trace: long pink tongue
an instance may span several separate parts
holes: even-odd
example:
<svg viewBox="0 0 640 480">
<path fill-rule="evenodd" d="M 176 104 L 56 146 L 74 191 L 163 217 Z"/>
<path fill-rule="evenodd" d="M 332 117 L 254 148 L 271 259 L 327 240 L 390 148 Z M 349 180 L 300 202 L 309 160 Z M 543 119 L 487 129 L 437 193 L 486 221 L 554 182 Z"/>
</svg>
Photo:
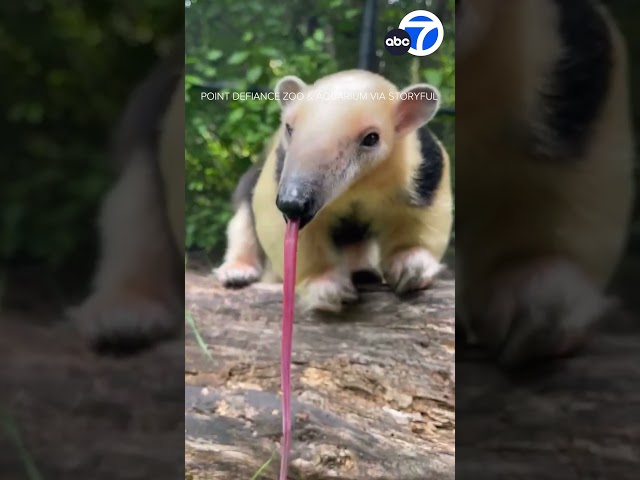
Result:
<svg viewBox="0 0 640 480">
<path fill-rule="evenodd" d="M 297 248 L 299 221 L 288 221 L 286 229 L 284 251 L 283 312 L 281 346 L 281 373 L 282 395 L 282 418 L 283 434 L 279 480 L 287 480 L 288 460 L 291 442 L 291 383 L 290 374 L 292 347 L 295 291 Z"/>
</svg>

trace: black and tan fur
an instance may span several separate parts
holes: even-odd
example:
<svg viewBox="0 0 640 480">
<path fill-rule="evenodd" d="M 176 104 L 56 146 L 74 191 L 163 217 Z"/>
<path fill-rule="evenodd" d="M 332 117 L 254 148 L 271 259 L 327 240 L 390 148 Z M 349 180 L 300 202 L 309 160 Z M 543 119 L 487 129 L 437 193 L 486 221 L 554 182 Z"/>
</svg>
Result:
<svg viewBox="0 0 640 480">
<path fill-rule="evenodd" d="M 464 0 L 457 2 L 456 111 L 456 193 L 457 314 L 472 337 L 495 349 L 504 363 L 511 365 L 535 358 L 569 354 L 582 345 L 590 329 L 610 311 L 611 303 L 603 293 L 623 251 L 631 211 L 633 142 L 630 118 L 625 45 L 616 27 L 598 2 L 549 0 Z"/>
<path fill-rule="evenodd" d="M 70 310 L 69 314 L 80 330 L 96 348 L 114 350 L 137 349 L 179 331 L 183 315 L 184 188 L 184 37 L 178 37 L 175 50 L 157 66 L 132 94 L 114 133 L 110 157 L 119 170 L 118 179 L 104 199 L 99 219 L 101 253 L 90 296 L 79 306 Z"/>
<path fill-rule="evenodd" d="M 283 216 L 296 215 L 295 202 L 299 202 L 302 227 L 299 234 L 297 281 L 304 305 L 309 309 L 340 312 L 342 303 L 357 300 L 357 293 L 350 274 L 360 271 L 377 271 L 399 293 L 428 287 L 441 267 L 440 262 L 448 243 L 452 221 L 452 204 L 448 157 L 442 146 L 424 126 L 435 114 L 439 106 L 438 91 L 426 84 L 405 88 L 404 93 L 423 93 L 422 97 L 403 101 L 397 98 L 399 90 L 383 78 L 365 71 L 352 70 L 330 75 L 309 86 L 296 77 L 284 77 L 276 87 L 282 107 L 282 126 L 275 135 L 264 163 L 251 169 L 241 180 L 234 196 L 236 212 L 228 227 L 228 248 L 223 265 L 216 272 L 224 285 L 246 285 L 267 275 L 278 280 L 282 279 L 285 223 Z M 315 101 L 318 92 L 333 92 L 337 99 Z M 339 99 L 346 92 L 366 92 L 361 99 Z M 368 145 L 372 132 L 379 136 L 378 144 Z M 300 100 L 286 101 L 293 93 L 306 97 Z M 385 99 L 374 100 L 376 91 L 385 93 Z"/>
</svg>

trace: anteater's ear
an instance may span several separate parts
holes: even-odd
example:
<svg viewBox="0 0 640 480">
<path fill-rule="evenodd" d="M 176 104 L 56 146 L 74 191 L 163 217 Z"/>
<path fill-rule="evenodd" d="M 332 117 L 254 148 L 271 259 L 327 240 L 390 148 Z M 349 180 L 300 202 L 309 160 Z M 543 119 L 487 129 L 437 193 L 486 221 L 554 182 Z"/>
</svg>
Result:
<svg viewBox="0 0 640 480">
<path fill-rule="evenodd" d="M 306 86 L 305 82 L 295 76 L 285 76 L 276 84 L 275 90 L 281 107 L 285 108 L 291 101 L 296 99 L 296 94 L 300 93 Z"/>
<path fill-rule="evenodd" d="M 432 119 L 436 113 L 440 105 L 440 93 L 436 87 L 426 84 L 417 84 L 406 88 L 399 93 L 395 111 L 395 130 L 399 135 L 403 135 L 419 128 Z"/>
</svg>

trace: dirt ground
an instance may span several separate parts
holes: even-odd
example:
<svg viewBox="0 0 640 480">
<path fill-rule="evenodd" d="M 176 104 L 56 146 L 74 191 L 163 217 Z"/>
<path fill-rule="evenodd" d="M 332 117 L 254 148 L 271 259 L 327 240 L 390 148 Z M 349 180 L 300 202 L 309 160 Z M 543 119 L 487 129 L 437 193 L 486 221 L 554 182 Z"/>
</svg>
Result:
<svg viewBox="0 0 640 480">
<path fill-rule="evenodd" d="M 184 346 L 182 338 L 167 342 L 152 350 L 130 357 L 118 358 L 95 355 L 60 319 L 4 313 L 2 317 L 0 331 L 0 408 L 0 476 L 3 480 L 150 479 L 176 480 L 183 476 L 184 418 L 182 414 L 184 398 L 183 380 Z M 27 473 L 35 466 L 40 476 Z"/>
</svg>

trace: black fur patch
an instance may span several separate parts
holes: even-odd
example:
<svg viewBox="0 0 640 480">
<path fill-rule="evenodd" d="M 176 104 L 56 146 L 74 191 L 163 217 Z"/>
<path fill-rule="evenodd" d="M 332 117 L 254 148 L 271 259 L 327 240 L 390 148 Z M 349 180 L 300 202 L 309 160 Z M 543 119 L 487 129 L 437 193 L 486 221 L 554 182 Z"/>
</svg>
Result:
<svg viewBox="0 0 640 480">
<path fill-rule="evenodd" d="M 591 0 L 553 0 L 558 11 L 560 23 L 560 35 L 562 39 L 564 56 L 556 64 L 552 75 L 550 91 L 542 93 L 545 115 L 543 121 L 553 137 L 549 140 L 539 140 L 538 150 L 543 154 L 574 158 L 580 156 L 584 151 L 594 122 L 600 113 L 610 86 L 612 67 L 612 38 L 604 20 Z"/>
<path fill-rule="evenodd" d="M 259 164 L 254 164 L 244 173 L 238 182 L 232 197 L 232 202 L 234 209 L 238 209 L 241 204 L 245 202 L 251 204 L 254 190 L 260 175 L 263 166 Z"/>
<path fill-rule="evenodd" d="M 279 183 L 280 181 L 284 165 L 285 155 L 286 157 L 286 152 L 282 143 L 283 142 L 279 142 L 275 152 L 276 156 L 275 177 L 276 183 Z"/>
<path fill-rule="evenodd" d="M 371 227 L 369 223 L 362 220 L 357 214 L 358 208 L 354 205 L 352 211 L 349 215 L 337 219 L 330 232 L 331 239 L 335 247 L 339 248 L 358 243 L 371 237 L 372 236 Z"/>
<path fill-rule="evenodd" d="M 171 54 L 159 61 L 154 68 L 134 90 L 127 101 L 126 106 L 120 117 L 116 128 L 112 133 L 110 145 L 110 156 L 120 168 L 127 162 L 133 149 L 142 145 L 149 148 L 156 155 L 162 123 L 179 81 L 184 75 L 184 40 L 177 42 Z"/>
<path fill-rule="evenodd" d="M 383 283 L 383 280 L 378 273 L 372 270 L 359 270 L 351 273 L 351 279 L 355 287 L 362 286 L 375 285 Z"/>
<path fill-rule="evenodd" d="M 410 205 L 415 206 L 422 207 L 430 205 L 442 179 L 444 167 L 444 157 L 441 147 L 437 142 L 434 136 L 427 127 L 422 127 L 417 131 L 420 144 L 422 160 L 416 173 Z"/>
<path fill-rule="evenodd" d="M 255 216 L 252 202 L 254 191 L 262 169 L 262 164 L 254 164 L 246 171 L 240 179 L 233 194 L 232 199 L 233 208 L 237 211 L 242 204 L 246 202 L 248 205 L 252 228 L 254 235 L 257 235 L 255 231 Z M 260 245 L 259 249 L 261 257 L 264 258 L 264 253 Z"/>
</svg>

